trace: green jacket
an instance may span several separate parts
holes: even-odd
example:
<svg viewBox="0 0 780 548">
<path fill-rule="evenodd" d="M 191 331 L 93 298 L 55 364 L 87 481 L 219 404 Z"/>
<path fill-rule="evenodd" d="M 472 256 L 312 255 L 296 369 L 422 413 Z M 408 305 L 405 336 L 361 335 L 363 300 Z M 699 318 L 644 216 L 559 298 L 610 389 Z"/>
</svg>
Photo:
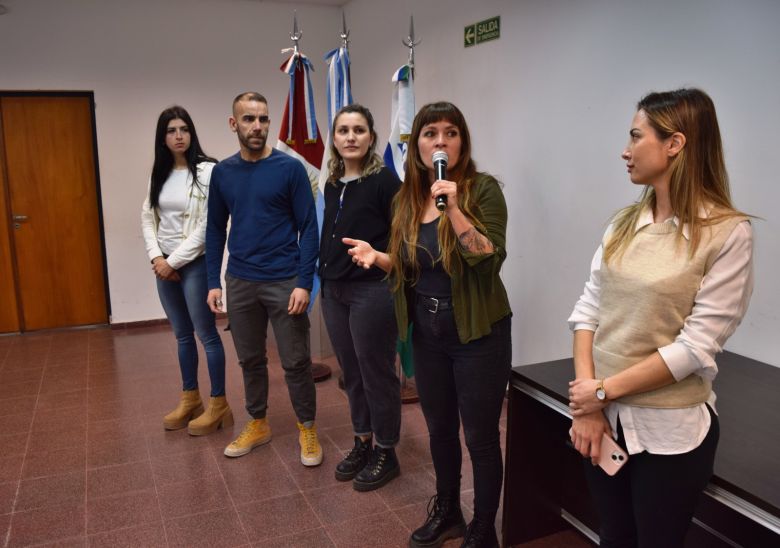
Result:
<svg viewBox="0 0 780 548">
<path fill-rule="evenodd" d="M 494 177 L 484 173 L 478 173 L 472 191 L 475 198 L 475 214 L 486 230 L 482 231 L 493 244 L 494 251 L 488 254 L 478 255 L 466 252 L 457 246 L 459 260 L 461 264 L 460 273 L 455 273 L 451 276 L 454 316 L 460 341 L 464 344 L 482 337 L 490 333 L 492 324 L 510 314 L 511 310 L 505 288 L 499 276 L 500 269 L 506 257 L 506 239 L 507 209 L 503 194 L 498 182 Z M 408 329 L 408 304 L 415 293 L 409 285 L 394 292 L 394 305 L 399 334 L 402 341 L 406 340 Z"/>
</svg>

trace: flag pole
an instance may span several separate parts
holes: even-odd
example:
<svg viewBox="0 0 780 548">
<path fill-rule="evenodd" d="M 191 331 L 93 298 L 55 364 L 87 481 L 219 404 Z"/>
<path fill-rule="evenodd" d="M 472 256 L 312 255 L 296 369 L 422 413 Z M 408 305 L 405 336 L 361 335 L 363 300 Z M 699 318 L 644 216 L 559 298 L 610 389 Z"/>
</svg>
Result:
<svg viewBox="0 0 780 548">
<path fill-rule="evenodd" d="M 299 27 L 297 19 L 297 10 L 294 10 L 293 27 L 290 37 L 293 45 L 292 54 L 286 71 L 291 75 L 291 87 L 288 97 L 287 112 L 288 138 L 283 150 L 288 153 L 298 153 L 298 158 L 304 165 L 312 185 L 316 185 L 319 175 L 315 166 L 310 165 L 312 160 L 310 153 L 304 152 L 304 148 L 295 148 L 314 145 L 320 149 L 316 165 L 321 165 L 322 147 L 313 109 L 313 103 L 311 107 L 311 120 L 307 119 L 307 131 L 302 143 L 290 138 L 293 134 L 294 128 L 292 121 L 293 117 L 296 113 L 294 106 L 294 91 L 293 78 L 298 68 L 298 62 L 303 64 L 304 81 L 297 82 L 296 86 L 300 85 L 304 86 L 304 95 L 310 95 L 311 89 L 306 70 L 311 69 L 311 64 L 300 52 L 299 44 L 303 33 Z M 332 371 L 328 365 L 318 362 L 312 362 L 311 371 L 314 382 L 321 382 L 331 377 Z M 316 279 L 315 286 L 312 291 L 312 304 L 316 297 Z M 280 135 L 280 144 L 284 141 L 281 130 Z M 290 49 L 286 49 L 281 52 L 286 53 Z M 312 97 L 307 97 L 307 103 Z M 296 112 L 299 117 L 300 112 Z M 311 311 L 311 306 L 307 313 Z"/>
<path fill-rule="evenodd" d="M 421 43 L 421 39 L 415 40 L 415 35 L 414 26 L 413 15 L 410 15 L 410 22 L 409 33 L 407 37 L 402 40 L 403 46 L 404 44 L 409 50 L 408 67 L 409 65 L 413 78 L 414 76 L 414 59 L 415 47 Z"/>
<path fill-rule="evenodd" d="M 404 364 L 406 361 L 408 367 L 411 367 L 411 349 L 409 344 L 401 344 L 399 340 L 399 346 L 398 350 L 399 358 L 403 353 L 404 357 L 397 362 L 397 368 L 401 384 L 401 401 L 406 404 L 419 402 L 419 398 L 416 387 L 416 383 L 410 378 L 406 376 Z M 415 47 L 421 43 L 421 39 L 416 38 L 415 33 L 413 15 L 410 15 L 409 34 L 402 40 L 402 44 L 406 46 L 409 50 L 408 62 L 409 74 L 409 81 L 413 82 L 415 75 Z"/>
<path fill-rule="evenodd" d="M 294 10 L 293 30 L 290 35 L 290 39 L 292 40 L 293 44 L 293 56 L 297 58 L 299 55 L 299 42 L 302 36 L 302 31 L 299 30 L 297 19 L 297 10 Z"/>
<path fill-rule="evenodd" d="M 346 25 L 345 13 L 342 9 L 342 29 L 340 35 L 342 42 L 342 46 L 345 50 L 349 50 L 349 41 L 350 43 L 349 37 L 350 31 Z"/>
</svg>

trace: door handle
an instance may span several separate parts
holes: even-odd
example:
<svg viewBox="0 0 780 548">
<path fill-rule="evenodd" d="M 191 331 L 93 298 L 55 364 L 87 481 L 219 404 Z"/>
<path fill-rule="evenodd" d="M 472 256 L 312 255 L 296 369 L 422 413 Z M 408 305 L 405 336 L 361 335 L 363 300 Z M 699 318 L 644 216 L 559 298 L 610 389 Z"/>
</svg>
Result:
<svg viewBox="0 0 780 548">
<path fill-rule="evenodd" d="M 13 215 L 13 221 L 18 222 L 25 222 L 29 220 L 28 216 L 26 215 Z"/>
</svg>

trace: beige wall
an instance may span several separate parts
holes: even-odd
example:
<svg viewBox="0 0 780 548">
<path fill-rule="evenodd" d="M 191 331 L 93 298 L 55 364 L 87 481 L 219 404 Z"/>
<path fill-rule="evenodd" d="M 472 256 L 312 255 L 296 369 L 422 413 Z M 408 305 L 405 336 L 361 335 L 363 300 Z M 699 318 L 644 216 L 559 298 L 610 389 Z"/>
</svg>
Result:
<svg viewBox="0 0 780 548">
<path fill-rule="evenodd" d="M 351 35 L 353 93 L 376 114 L 382 148 L 389 130 L 392 71 L 406 60 L 406 50 L 399 40 L 407 34 L 409 13 L 414 13 L 416 30 L 423 41 L 417 52 L 417 104 L 447 98 L 462 107 L 471 126 L 478 165 L 502 178 L 509 207 L 509 255 L 503 274 L 513 306 L 514 363 L 519 364 L 558 358 L 569 354 L 570 336 L 564 322 L 584 283 L 590 259 L 611 212 L 637 197 L 619 158 L 636 100 L 647 91 L 696 84 L 711 93 L 718 108 L 736 203 L 741 208 L 764 219 L 756 222 L 756 288 L 750 312 L 727 348 L 779 366 L 780 294 L 775 281 L 780 270 L 780 231 L 776 210 L 780 200 L 780 184 L 774 160 L 780 147 L 778 98 L 780 87 L 780 36 L 775 27 L 780 18 L 780 3 L 773 0 L 653 0 L 352 0 L 345 8 Z M 236 150 L 235 138 L 225 126 L 231 100 L 238 91 L 255 87 L 268 95 L 276 134 L 288 83 L 278 68 L 284 58 L 278 51 L 289 44 L 292 10 L 296 6 L 304 34 L 303 49 L 315 62 L 314 81 L 320 124 L 326 119 L 324 53 L 337 45 L 341 20 L 339 8 L 238 0 L 2 0 L 11 10 L 0 18 L 0 89 L 93 89 L 95 93 L 110 286 L 114 322 L 162 317 L 138 228 L 138 212 L 151 164 L 154 123 L 161 108 L 178 101 L 190 109 L 208 153 L 223 158 Z M 502 38 L 464 50 L 463 26 L 496 15 L 502 17 Z"/>
<path fill-rule="evenodd" d="M 585 282 L 591 257 L 612 212 L 637 197 L 620 158 L 636 101 L 648 91 L 694 85 L 711 93 L 718 110 L 736 205 L 764 219 L 756 221 L 756 286 L 749 314 L 726 348 L 780 367 L 780 290 L 776 284 L 780 267 L 780 178 L 774 162 L 780 150 L 780 110 L 777 104 L 780 93 L 780 3 L 774 0 L 487 0 L 396 0 L 353 0 L 346 7 L 352 30 L 353 87 L 356 99 L 367 102 L 375 110 L 383 138 L 388 134 L 391 74 L 407 57 L 400 40 L 407 34 L 409 13 L 414 13 L 416 31 L 422 42 L 417 49 L 417 105 L 444 98 L 461 106 L 471 127 L 477 165 L 503 179 L 509 210 L 508 259 L 502 272 L 515 314 L 513 320 L 514 364 L 532 363 L 570 355 L 571 337 L 565 322 Z M 501 39 L 464 49 L 464 25 L 501 15 Z"/>
<path fill-rule="evenodd" d="M 333 8 L 241 0 L 3 0 L 10 13 L 0 17 L 0 90 L 93 90 L 95 94 L 98 147 L 113 323 L 163 317 L 140 232 L 140 211 L 153 159 L 153 141 L 156 119 L 162 109 L 176 102 L 186 107 L 193 117 L 203 146 L 208 154 L 221 159 L 237 151 L 236 137 L 226 126 L 232 99 L 237 93 L 254 88 L 267 96 L 272 118 L 271 134 L 275 143 L 290 79 L 278 69 L 285 58 L 279 51 L 290 45 L 293 9 L 297 9 L 303 36 L 300 49 L 311 57 L 315 66 L 314 86 L 320 120 L 325 121 L 325 65 L 321 55 L 339 43 L 340 13 Z"/>
</svg>

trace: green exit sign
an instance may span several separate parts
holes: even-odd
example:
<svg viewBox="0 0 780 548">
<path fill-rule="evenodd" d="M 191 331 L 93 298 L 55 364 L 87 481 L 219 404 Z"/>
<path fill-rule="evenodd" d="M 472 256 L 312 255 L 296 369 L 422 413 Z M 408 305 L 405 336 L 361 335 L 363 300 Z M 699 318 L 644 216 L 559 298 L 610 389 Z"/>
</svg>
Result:
<svg viewBox="0 0 780 548">
<path fill-rule="evenodd" d="M 500 38 L 500 15 L 474 24 L 464 27 L 464 47 L 470 47 L 488 41 Z"/>
</svg>

